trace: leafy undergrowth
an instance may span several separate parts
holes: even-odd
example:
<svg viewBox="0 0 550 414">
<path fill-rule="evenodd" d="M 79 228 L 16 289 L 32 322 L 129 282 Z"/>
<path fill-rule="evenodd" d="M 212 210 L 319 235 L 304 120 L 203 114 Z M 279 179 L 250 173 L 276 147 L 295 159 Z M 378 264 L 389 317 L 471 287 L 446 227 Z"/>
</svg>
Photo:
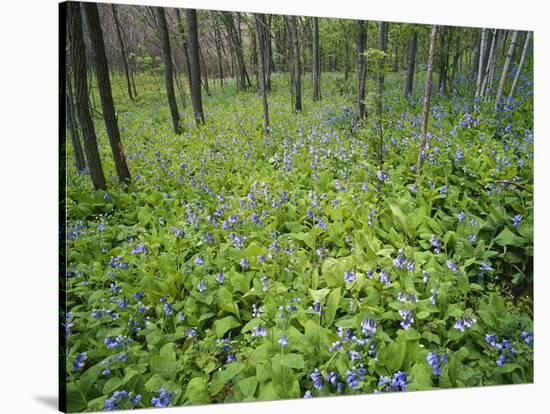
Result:
<svg viewBox="0 0 550 414">
<path fill-rule="evenodd" d="M 263 138 L 261 106 L 255 92 L 237 94 L 231 82 L 204 97 L 207 125 L 195 128 L 189 106 L 183 110 L 184 135 L 176 136 L 171 129 L 167 105 L 149 78 L 140 79 L 149 89 L 133 103 L 118 95 L 119 124 L 134 180 L 127 188 L 118 187 L 104 129 L 96 118 L 102 157 L 110 185 L 108 193 L 90 191 L 90 178 L 68 165 L 67 209 L 67 384 L 70 411 L 260 400 L 533 382 L 532 320 L 533 184 L 532 86 L 525 79 L 517 99 L 500 112 L 493 112 L 492 103 L 473 103 L 464 80 L 450 97 L 434 96 L 429 143 L 421 178 L 417 181 L 415 171 L 420 121 L 420 98 L 411 105 L 396 95 L 386 95 L 383 166 L 376 161 L 379 136 L 372 125 L 355 126 L 350 101 L 335 76 L 325 75 L 322 103 L 305 102 L 304 114 L 292 114 L 286 78 L 277 75 L 270 98 L 271 136 Z"/>
</svg>

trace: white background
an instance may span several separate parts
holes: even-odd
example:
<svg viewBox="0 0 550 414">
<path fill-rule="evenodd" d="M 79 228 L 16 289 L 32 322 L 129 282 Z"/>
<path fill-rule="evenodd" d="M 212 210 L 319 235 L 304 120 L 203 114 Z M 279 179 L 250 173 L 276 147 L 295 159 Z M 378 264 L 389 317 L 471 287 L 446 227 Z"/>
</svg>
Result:
<svg viewBox="0 0 550 414">
<path fill-rule="evenodd" d="M 57 0 L 12 0 L 0 2 L 0 260 L 0 362 L 0 412 L 5 413 L 32 413 L 55 412 L 57 401 L 57 285 L 58 135 L 57 126 L 58 28 Z M 199 1 L 171 0 L 137 1 L 132 3 L 218 9 L 357 18 L 392 21 L 528 29 L 535 30 L 535 163 L 536 167 L 535 294 L 535 385 L 507 386 L 458 390 L 379 395 L 178 408 L 162 412 L 185 413 L 290 413 L 306 411 L 318 413 L 373 412 L 472 413 L 488 411 L 502 413 L 547 412 L 549 388 L 549 277 L 547 261 L 548 237 L 548 164 L 550 132 L 548 127 L 549 65 L 549 14 L 544 1 L 464 0 L 443 1 L 409 0 L 362 1 L 340 0 L 329 2 L 306 0 L 247 1 L 243 0 L 203 0 Z"/>
</svg>

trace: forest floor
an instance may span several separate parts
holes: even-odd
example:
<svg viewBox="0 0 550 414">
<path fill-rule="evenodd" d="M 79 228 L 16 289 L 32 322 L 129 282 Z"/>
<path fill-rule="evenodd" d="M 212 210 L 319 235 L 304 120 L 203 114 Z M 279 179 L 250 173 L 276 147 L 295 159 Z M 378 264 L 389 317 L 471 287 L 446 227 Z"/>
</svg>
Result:
<svg viewBox="0 0 550 414">
<path fill-rule="evenodd" d="M 75 171 L 70 147 L 67 154 L 67 379 L 69 410 L 104 410 L 117 397 L 120 407 L 150 407 L 162 398 L 171 405 L 286 398 L 532 382 L 533 138 L 532 81 L 523 78 L 516 99 L 496 113 L 491 102 L 473 103 L 470 83 L 464 80 L 447 95 L 434 94 L 429 129 L 429 144 L 420 178 L 414 170 L 418 153 L 421 107 L 419 94 L 411 104 L 403 99 L 399 81 L 387 76 L 381 134 L 376 129 L 376 110 L 370 107 L 367 126 L 355 124 L 354 84 L 339 74 L 322 74 L 322 102 L 310 101 L 309 79 L 304 79 L 304 112 L 293 114 L 287 76 L 274 75 L 269 101 L 271 128 L 269 137 L 263 136 L 261 99 L 254 90 L 238 94 L 232 81 L 221 87 L 210 80 L 210 96 L 203 94 L 206 125 L 195 127 L 189 99 L 184 109 L 178 96 L 184 134 L 174 135 L 160 78 L 137 76 L 138 99 L 132 102 L 121 94 L 123 81 L 115 77 L 113 89 L 124 146 L 133 179 L 126 189 L 118 184 L 105 130 L 96 115 L 100 151 L 109 185 L 108 192 L 91 192 L 90 176 Z M 383 164 L 378 163 L 380 140 L 384 143 Z"/>
</svg>

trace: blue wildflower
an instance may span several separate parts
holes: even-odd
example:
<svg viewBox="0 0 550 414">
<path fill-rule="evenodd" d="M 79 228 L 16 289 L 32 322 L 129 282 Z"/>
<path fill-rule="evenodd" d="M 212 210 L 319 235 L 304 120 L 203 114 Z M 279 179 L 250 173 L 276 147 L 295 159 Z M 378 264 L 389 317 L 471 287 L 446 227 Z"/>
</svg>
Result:
<svg viewBox="0 0 550 414">
<path fill-rule="evenodd" d="M 320 390 L 323 389 L 323 384 L 324 386 L 322 375 L 318 368 L 315 368 L 313 373 L 310 376 L 311 380 L 312 379 L 314 387 Z"/>
<path fill-rule="evenodd" d="M 151 403 L 153 407 L 160 408 L 164 408 L 168 406 L 172 401 L 173 397 L 175 396 L 175 392 L 167 392 L 164 388 L 162 386 L 158 392 L 159 396 L 151 398 Z"/>
<path fill-rule="evenodd" d="M 81 352 L 83 353 L 77 353 L 75 361 L 73 363 L 73 371 L 79 371 L 83 369 L 84 365 L 84 361 L 88 360 L 87 359 L 87 353 L 85 352 Z"/>
</svg>

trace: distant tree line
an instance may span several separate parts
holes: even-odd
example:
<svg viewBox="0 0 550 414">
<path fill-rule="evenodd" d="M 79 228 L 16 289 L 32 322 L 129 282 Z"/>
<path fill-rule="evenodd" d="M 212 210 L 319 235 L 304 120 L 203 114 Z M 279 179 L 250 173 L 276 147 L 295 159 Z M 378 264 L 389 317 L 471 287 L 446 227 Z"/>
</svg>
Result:
<svg viewBox="0 0 550 414">
<path fill-rule="evenodd" d="M 343 73 L 343 82 L 350 84 L 345 93 L 355 102 L 356 121 L 360 125 L 370 118 L 379 134 L 378 151 L 379 162 L 383 163 L 384 125 L 383 105 L 386 76 L 393 72 L 402 77 L 403 96 L 412 103 L 421 100 L 423 111 L 417 171 L 420 175 L 427 133 L 431 94 L 435 91 L 441 94 L 453 93 L 459 79 L 470 83 L 472 99 L 492 101 L 496 110 L 514 95 L 523 69 L 530 62 L 531 32 L 504 30 L 406 24 L 325 18 L 252 14 L 236 12 L 70 2 L 63 11 L 67 24 L 66 117 L 78 171 L 88 169 L 94 188 L 105 190 L 107 186 L 98 149 L 93 114 L 102 115 L 109 140 L 119 181 L 126 183 L 132 179 L 121 138 L 112 93 L 112 74 L 125 81 L 118 86 L 130 100 L 140 99 L 139 75 L 145 73 L 155 78 L 158 85 L 164 84 L 163 98 L 168 106 L 175 134 L 181 134 L 184 129 L 179 116 L 190 98 L 193 117 L 198 128 L 206 122 L 202 99 L 203 94 L 210 94 L 210 83 L 215 82 L 224 88 L 232 78 L 237 92 L 251 89 L 259 92 L 265 134 L 270 134 L 269 95 L 272 88 L 271 75 L 277 72 L 288 76 L 292 110 L 298 113 L 304 109 L 304 80 L 311 81 L 311 101 L 322 101 L 322 73 Z M 367 94 L 375 97 L 374 104 L 368 105 Z M 93 90 L 98 92 L 100 103 L 96 103 Z"/>
</svg>

